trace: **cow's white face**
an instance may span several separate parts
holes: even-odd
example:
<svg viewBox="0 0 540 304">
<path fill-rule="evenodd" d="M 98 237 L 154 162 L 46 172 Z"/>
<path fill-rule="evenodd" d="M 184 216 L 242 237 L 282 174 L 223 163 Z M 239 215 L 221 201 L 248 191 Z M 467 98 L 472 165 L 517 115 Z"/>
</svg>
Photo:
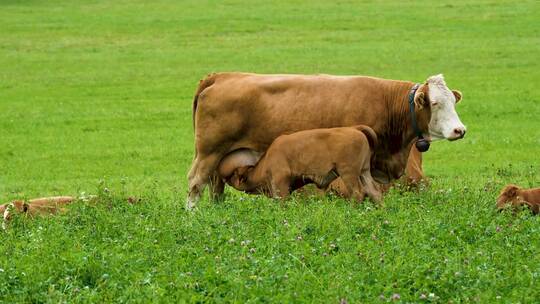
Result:
<svg viewBox="0 0 540 304">
<path fill-rule="evenodd" d="M 441 74 L 428 78 L 427 82 L 429 90 L 429 96 L 431 104 L 431 118 L 429 124 L 429 132 L 432 140 L 438 140 L 442 139 L 455 140 L 463 138 L 466 132 L 466 128 L 460 120 L 455 109 L 455 104 L 461 100 L 461 93 L 458 91 L 450 91 L 445 82 L 442 74 Z"/>
</svg>

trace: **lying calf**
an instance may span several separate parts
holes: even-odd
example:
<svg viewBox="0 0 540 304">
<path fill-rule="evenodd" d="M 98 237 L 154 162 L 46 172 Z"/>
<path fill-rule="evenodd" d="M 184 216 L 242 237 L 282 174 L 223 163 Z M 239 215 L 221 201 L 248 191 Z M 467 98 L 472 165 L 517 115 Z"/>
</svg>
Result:
<svg viewBox="0 0 540 304">
<path fill-rule="evenodd" d="M 380 202 L 381 194 L 375 185 L 370 172 L 370 162 L 373 149 L 377 141 L 376 135 L 372 129 L 366 126 L 337 128 L 306 130 L 287 135 L 282 135 L 275 139 L 266 152 L 255 166 L 236 166 L 230 165 L 254 156 L 248 154 L 234 153 L 224 158 L 221 162 L 218 171 L 223 179 L 234 188 L 250 193 L 263 193 L 269 196 L 285 198 L 294 190 L 312 182 L 321 189 L 326 189 L 335 178 L 340 177 L 350 196 L 359 202 L 363 201 L 366 193 L 374 202 Z"/>
<path fill-rule="evenodd" d="M 5 230 L 7 222 L 9 222 L 14 212 L 20 213 L 32 218 L 38 215 L 48 215 L 66 211 L 62 207 L 74 201 L 74 198 L 70 196 L 59 196 L 57 197 L 51 197 L 32 199 L 28 201 L 17 200 L 6 204 L 0 205 L 0 213 L 3 214 L 3 227 Z"/>
<path fill-rule="evenodd" d="M 497 200 L 497 208 L 502 209 L 507 206 L 511 206 L 514 208 L 524 205 L 528 206 L 534 214 L 538 214 L 540 211 L 540 188 L 528 189 L 523 189 L 515 185 L 511 184 L 504 187 L 501 192 Z"/>
</svg>

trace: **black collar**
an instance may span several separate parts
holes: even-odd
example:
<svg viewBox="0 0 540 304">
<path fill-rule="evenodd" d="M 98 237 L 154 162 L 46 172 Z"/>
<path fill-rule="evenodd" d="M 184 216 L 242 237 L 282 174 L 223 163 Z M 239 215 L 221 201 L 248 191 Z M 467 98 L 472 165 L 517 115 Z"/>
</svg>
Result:
<svg viewBox="0 0 540 304">
<path fill-rule="evenodd" d="M 420 86 L 420 84 L 416 83 L 411 89 L 409 93 L 409 97 L 408 99 L 409 105 L 409 109 L 411 116 L 411 120 L 413 129 L 417 136 L 416 147 L 420 152 L 426 152 L 429 148 L 430 142 L 423 138 L 422 132 L 419 129 L 417 123 L 416 115 L 415 110 L 415 106 L 414 99 L 416 92 Z"/>
</svg>

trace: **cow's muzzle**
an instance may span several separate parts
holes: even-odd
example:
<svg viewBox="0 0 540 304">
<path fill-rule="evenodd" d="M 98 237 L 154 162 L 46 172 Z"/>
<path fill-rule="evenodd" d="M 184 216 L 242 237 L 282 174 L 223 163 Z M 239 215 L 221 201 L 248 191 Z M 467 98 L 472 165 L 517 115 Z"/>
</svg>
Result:
<svg viewBox="0 0 540 304">
<path fill-rule="evenodd" d="M 452 141 L 464 138 L 464 137 L 466 133 L 466 129 L 464 128 L 455 128 L 452 132 L 451 138 L 450 136 L 448 139 L 448 140 Z"/>
</svg>

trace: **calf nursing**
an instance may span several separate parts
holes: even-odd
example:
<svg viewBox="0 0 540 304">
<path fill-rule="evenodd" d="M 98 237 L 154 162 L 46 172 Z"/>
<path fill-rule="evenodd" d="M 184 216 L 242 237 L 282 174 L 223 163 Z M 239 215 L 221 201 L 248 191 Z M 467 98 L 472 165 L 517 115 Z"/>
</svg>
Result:
<svg viewBox="0 0 540 304">
<path fill-rule="evenodd" d="M 219 174 L 225 181 L 236 189 L 251 193 L 263 193 L 269 196 L 284 198 L 296 189 L 313 182 L 319 188 L 326 189 L 336 178 L 340 177 L 352 198 L 359 202 L 363 200 L 366 194 L 374 201 L 379 202 L 382 195 L 375 185 L 370 170 L 370 163 L 373 150 L 377 142 L 377 137 L 373 130 L 366 126 L 348 127 L 307 130 L 280 136 L 274 140 L 266 152 L 255 166 L 238 166 L 236 163 L 255 156 L 246 151 L 231 154 L 224 158 L 218 169 Z"/>
</svg>

